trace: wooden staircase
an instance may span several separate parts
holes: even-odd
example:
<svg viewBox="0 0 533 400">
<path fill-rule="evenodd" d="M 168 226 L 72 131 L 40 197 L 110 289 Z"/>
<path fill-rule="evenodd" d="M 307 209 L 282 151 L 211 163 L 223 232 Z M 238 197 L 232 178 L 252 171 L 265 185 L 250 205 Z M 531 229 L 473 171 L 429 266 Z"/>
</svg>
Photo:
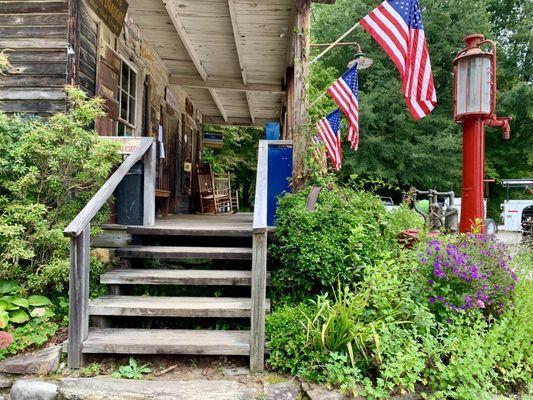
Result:
<svg viewBox="0 0 533 400">
<path fill-rule="evenodd" d="M 83 366 L 83 354 L 93 353 L 140 354 L 189 354 L 250 355 L 250 372 L 262 372 L 264 368 L 265 330 L 265 315 L 270 309 L 270 303 L 266 297 L 267 275 L 267 247 L 268 235 L 272 228 L 268 223 L 269 202 L 282 192 L 268 189 L 269 147 L 292 147 L 292 141 L 259 141 L 258 160 L 253 218 L 235 225 L 231 220 L 200 226 L 194 220 L 173 226 L 166 221 L 155 221 L 156 144 L 152 138 L 129 138 L 137 143 L 135 149 L 124 161 L 85 206 L 64 231 L 64 235 L 70 238 L 69 299 L 68 365 L 71 369 Z M 119 184 L 134 164 L 141 160 L 144 164 L 143 207 L 143 226 L 126 227 L 132 238 L 128 246 L 116 248 L 115 255 L 121 259 L 121 267 L 103 274 L 100 278 L 102 283 L 108 286 L 108 295 L 89 301 L 91 222 L 101 208 L 105 206 Z M 250 320 L 249 330 L 217 330 L 214 324 L 203 330 L 177 328 L 171 324 L 153 330 L 151 325 L 143 326 L 145 319 L 169 320 L 178 319 L 196 318 L 208 320 L 242 318 Z M 139 295 L 134 288 L 149 286 L 153 295 L 156 287 L 198 286 L 207 287 L 208 297 Z M 152 260 L 200 261 L 195 267 L 175 268 L 148 267 L 148 260 Z M 225 260 L 231 267 L 221 268 L 200 268 L 202 261 Z M 236 297 L 219 297 L 219 287 L 233 287 Z M 271 175 L 288 180 L 286 173 L 275 172 Z M 236 214 L 234 222 L 239 219 L 241 214 Z M 246 286 L 251 288 L 243 296 Z M 246 267 L 236 267 L 244 262 Z"/>
<path fill-rule="evenodd" d="M 252 226 L 250 222 L 249 231 L 242 231 L 240 236 L 235 236 L 234 231 L 219 229 L 214 232 L 208 230 L 190 233 L 179 229 L 166 229 L 163 234 L 151 235 L 152 228 L 129 227 L 128 233 L 132 234 L 131 242 L 136 244 L 118 248 L 113 253 L 121 259 L 120 267 L 109 271 L 100 276 L 100 282 L 108 286 L 108 294 L 90 301 L 88 307 L 91 321 L 87 338 L 82 342 L 82 353 L 151 354 L 246 355 L 250 355 L 250 330 L 178 329 L 144 329 L 140 327 L 131 328 L 131 321 L 123 327 L 124 317 L 132 319 L 136 317 L 165 319 L 178 318 L 182 319 L 193 318 L 230 318 L 251 319 L 252 301 L 250 294 L 246 297 L 215 297 L 215 292 L 221 287 L 242 287 L 236 292 L 241 292 L 252 285 L 251 263 L 252 259 Z M 209 297 L 183 296 L 140 296 L 131 294 L 137 285 L 149 286 L 148 291 L 155 286 L 202 286 L 202 292 Z M 206 268 L 203 262 L 211 263 L 219 260 L 227 260 L 225 269 Z M 185 269 L 181 266 L 169 267 L 168 263 L 177 261 L 200 262 Z M 155 259 L 168 262 L 163 268 L 160 263 L 148 268 L 144 265 L 147 259 Z M 208 243 L 203 246 L 179 246 L 180 243 Z M 225 247 L 208 245 L 224 241 Z M 265 304 L 265 312 L 269 312 L 270 306 L 268 299 Z"/>
</svg>

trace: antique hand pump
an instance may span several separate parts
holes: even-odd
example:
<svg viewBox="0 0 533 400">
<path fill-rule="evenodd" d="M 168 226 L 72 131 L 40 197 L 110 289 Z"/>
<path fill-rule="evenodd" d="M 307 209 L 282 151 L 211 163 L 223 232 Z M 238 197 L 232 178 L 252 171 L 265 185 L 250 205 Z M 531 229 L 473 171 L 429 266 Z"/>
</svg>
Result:
<svg viewBox="0 0 533 400">
<path fill-rule="evenodd" d="M 483 197 L 484 163 L 484 125 L 503 128 L 505 140 L 510 138 L 509 117 L 496 117 L 494 113 L 496 102 L 496 45 L 492 40 L 486 40 L 482 34 L 473 34 L 464 38 L 467 47 L 459 52 L 453 62 L 454 70 L 454 118 L 457 123 L 462 124 L 463 136 L 463 160 L 460 232 L 469 232 L 477 219 L 483 221 L 483 232 L 485 218 Z M 491 46 L 491 52 L 484 51 L 481 47 L 486 45 Z"/>
</svg>

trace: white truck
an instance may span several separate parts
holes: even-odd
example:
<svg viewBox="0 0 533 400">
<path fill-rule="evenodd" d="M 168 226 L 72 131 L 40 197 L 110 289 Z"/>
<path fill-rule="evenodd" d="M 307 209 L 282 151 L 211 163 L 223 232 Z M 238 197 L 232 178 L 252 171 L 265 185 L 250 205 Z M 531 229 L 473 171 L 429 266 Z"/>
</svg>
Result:
<svg viewBox="0 0 533 400">
<path fill-rule="evenodd" d="M 507 179 L 502 182 L 504 187 L 506 188 L 506 198 L 503 204 L 500 205 L 503 224 L 500 228 L 502 230 L 520 232 L 522 231 L 522 213 L 525 208 L 533 205 L 533 179 Z M 531 194 L 530 199 L 516 199 L 518 200 L 509 199 L 509 193 L 510 189 L 523 189 Z"/>
</svg>

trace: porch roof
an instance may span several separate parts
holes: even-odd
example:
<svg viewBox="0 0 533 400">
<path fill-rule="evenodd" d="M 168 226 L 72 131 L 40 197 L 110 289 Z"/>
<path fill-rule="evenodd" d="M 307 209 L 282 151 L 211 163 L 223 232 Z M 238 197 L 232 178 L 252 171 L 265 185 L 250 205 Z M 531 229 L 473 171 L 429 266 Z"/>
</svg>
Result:
<svg viewBox="0 0 533 400">
<path fill-rule="evenodd" d="M 283 93 L 282 83 L 287 65 L 291 62 L 289 54 L 289 40 L 293 30 L 294 0 L 271 0 L 267 1 L 253 0 L 129 0 L 129 13 L 147 40 L 160 57 L 168 71 L 170 84 L 182 87 L 203 115 L 205 123 L 228 125 L 263 125 L 266 121 L 279 120 Z"/>
</svg>

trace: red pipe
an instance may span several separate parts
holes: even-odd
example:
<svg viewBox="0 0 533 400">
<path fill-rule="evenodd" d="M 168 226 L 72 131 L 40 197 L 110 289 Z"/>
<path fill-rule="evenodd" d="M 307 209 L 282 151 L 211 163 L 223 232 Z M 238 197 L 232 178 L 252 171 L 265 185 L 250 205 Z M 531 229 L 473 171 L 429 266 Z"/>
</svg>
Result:
<svg viewBox="0 0 533 400">
<path fill-rule="evenodd" d="M 460 232 L 464 233 L 472 230 L 472 227 L 479 218 L 482 222 L 482 228 L 484 231 L 484 221 L 485 217 L 484 212 L 483 192 L 484 168 L 484 125 L 482 117 L 478 116 L 469 116 L 464 119 L 462 123 L 463 135 L 463 161 L 462 184 Z"/>
</svg>

